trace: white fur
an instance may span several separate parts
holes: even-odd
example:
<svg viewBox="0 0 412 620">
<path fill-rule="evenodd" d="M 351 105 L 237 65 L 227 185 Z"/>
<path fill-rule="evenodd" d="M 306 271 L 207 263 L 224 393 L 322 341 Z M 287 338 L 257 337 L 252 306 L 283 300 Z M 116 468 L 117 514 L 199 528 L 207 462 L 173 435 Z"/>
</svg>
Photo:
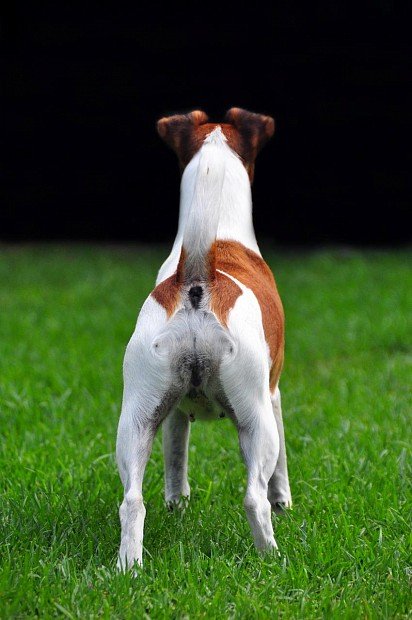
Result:
<svg viewBox="0 0 412 620">
<path fill-rule="evenodd" d="M 224 161 L 224 177 L 221 192 L 219 208 L 220 212 L 216 235 L 216 239 L 227 239 L 236 240 L 260 255 L 253 227 L 252 214 L 252 202 L 251 189 L 248 175 L 241 161 L 235 152 L 230 148 L 224 139 L 213 141 L 215 152 L 219 151 L 219 159 Z M 169 256 L 160 268 L 156 282 L 158 284 L 173 274 L 176 270 L 181 251 L 183 239 L 192 205 L 194 204 L 196 183 L 198 177 L 199 165 L 205 147 L 202 147 L 185 168 L 182 176 L 180 192 L 180 204 L 178 230 L 172 250 Z M 219 127 L 208 137 L 223 135 Z M 220 186 L 220 177 L 215 184 Z"/>
<path fill-rule="evenodd" d="M 190 281 L 183 287 L 182 300 L 172 317 L 168 318 L 165 309 L 150 295 L 141 309 L 134 333 L 127 347 L 124 363 L 124 393 L 117 440 L 117 459 L 124 490 L 124 499 L 120 508 L 121 538 L 118 565 L 122 570 L 142 563 L 143 530 L 145 515 L 142 493 L 143 476 L 157 428 L 163 422 L 163 444 L 165 459 L 165 498 L 169 505 L 177 505 L 190 494 L 187 473 L 189 422 L 187 412 L 192 409 L 210 415 L 223 408 L 234 421 L 238 430 L 240 446 L 247 470 L 247 486 L 244 504 L 256 547 L 263 550 L 276 548 L 270 512 L 279 503 L 291 505 L 280 403 L 280 393 L 277 388 L 271 396 L 269 388 L 270 359 L 263 329 L 260 306 L 253 292 L 230 275 L 225 274 L 238 284 L 242 291 L 228 317 L 228 325 L 225 329 L 210 310 L 206 284 L 199 309 L 194 309 L 189 298 Z M 239 241 L 258 253 L 258 249 L 253 229 L 250 186 L 246 171 L 236 154 L 229 148 L 219 127 L 210 136 L 183 173 L 178 234 L 171 254 L 159 272 L 158 283 L 175 272 L 183 242 L 193 260 L 188 274 L 193 276 L 215 237 Z"/>
<path fill-rule="evenodd" d="M 193 195 L 184 226 L 182 244 L 186 254 L 184 273 L 185 280 L 206 280 L 208 275 L 207 254 L 216 237 L 220 218 L 222 189 L 226 170 L 225 145 L 226 139 L 219 127 L 208 136 L 199 152 Z"/>
</svg>

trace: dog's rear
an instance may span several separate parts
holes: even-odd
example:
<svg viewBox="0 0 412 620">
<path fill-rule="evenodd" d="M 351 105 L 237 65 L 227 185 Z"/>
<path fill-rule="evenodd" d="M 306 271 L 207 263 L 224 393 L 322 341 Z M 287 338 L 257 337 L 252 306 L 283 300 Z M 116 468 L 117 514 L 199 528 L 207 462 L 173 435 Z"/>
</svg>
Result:
<svg viewBox="0 0 412 620">
<path fill-rule="evenodd" d="M 194 157 L 186 176 L 194 176 L 194 188 L 183 237 L 180 256 L 173 282 L 168 281 L 156 287 L 152 294 L 161 304 L 165 304 L 169 308 L 173 297 L 174 311 L 180 307 L 152 344 L 155 354 L 167 357 L 168 363 L 175 373 L 174 385 L 180 385 L 182 396 L 193 387 L 197 389 L 206 389 L 210 379 L 216 377 L 222 359 L 233 354 L 234 345 L 229 335 L 216 318 L 211 308 L 212 293 L 216 278 L 216 272 L 213 246 L 217 235 L 220 213 L 220 206 L 227 156 L 232 156 L 221 129 L 217 127 L 206 139 L 198 154 Z M 170 299 L 164 300 L 169 293 Z"/>
<path fill-rule="evenodd" d="M 120 474 L 126 491 L 120 511 L 122 531 L 119 565 L 123 567 L 142 561 L 142 542 L 145 511 L 141 493 L 143 476 L 156 430 L 162 422 L 165 462 L 166 502 L 176 504 L 190 492 L 187 479 L 188 413 L 212 414 L 222 410 L 233 419 L 238 429 L 241 449 L 248 471 L 248 481 L 245 506 L 256 546 L 261 549 L 276 548 L 269 510 L 291 505 L 278 383 L 283 360 L 283 312 L 272 274 L 260 255 L 252 225 L 250 185 L 254 170 L 254 160 L 259 149 L 273 132 L 273 119 L 234 108 L 228 112 L 226 123 L 210 124 L 203 111 L 161 119 L 157 130 L 176 152 L 183 169 L 179 229 L 171 255 L 160 270 L 156 286 L 141 310 L 135 331 L 126 351 L 124 367 L 124 396 L 118 434 L 117 451 Z"/>
</svg>

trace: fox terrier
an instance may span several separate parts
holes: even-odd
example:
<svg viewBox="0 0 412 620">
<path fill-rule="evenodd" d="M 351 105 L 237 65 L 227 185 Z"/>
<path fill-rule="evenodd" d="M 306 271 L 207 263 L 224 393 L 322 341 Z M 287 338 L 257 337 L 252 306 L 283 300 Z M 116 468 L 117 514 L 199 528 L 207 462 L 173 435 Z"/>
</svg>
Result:
<svg viewBox="0 0 412 620">
<path fill-rule="evenodd" d="M 157 428 L 162 424 L 165 468 L 165 500 L 172 507 L 190 496 L 187 467 L 190 418 L 225 414 L 233 420 L 238 432 L 240 448 L 247 470 L 247 485 L 244 505 L 256 547 L 260 550 L 277 549 L 271 518 L 271 508 L 277 513 L 291 506 L 280 393 L 278 386 L 284 355 L 284 317 L 282 305 L 271 270 L 261 256 L 253 228 L 251 189 L 256 155 L 274 132 L 274 119 L 232 107 L 222 123 L 211 123 L 203 110 L 162 118 L 157 123 L 158 134 L 177 154 L 182 172 L 178 231 L 171 253 L 160 269 L 155 286 L 142 308 L 124 358 L 124 392 L 117 439 L 117 461 L 124 490 L 124 498 L 120 508 L 121 538 L 118 565 L 121 570 L 142 563 L 143 532 L 145 512 L 141 486 Z"/>
</svg>

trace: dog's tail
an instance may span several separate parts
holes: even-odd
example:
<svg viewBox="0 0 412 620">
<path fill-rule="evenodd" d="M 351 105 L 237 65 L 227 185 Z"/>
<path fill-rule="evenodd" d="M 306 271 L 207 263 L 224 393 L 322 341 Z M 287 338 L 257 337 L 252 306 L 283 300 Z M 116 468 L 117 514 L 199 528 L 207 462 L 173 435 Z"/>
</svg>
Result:
<svg viewBox="0 0 412 620">
<path fill-rule="evenodd" d="M 210 254 L 211 248 L 216 238 L 219 221 L 222 189 L 225 173 L 225 162 L 224 151 L 227 147 L 225 143 L 226 139 L 219 126 L 207 137 L 201 149 L 193 197 L 188 216 L 183 237 L 182 250 L 177 273 L 178 281 L 189 283 L 196 281 L 206 281 L 214 278 L 214 262 Z"/>
</svg>

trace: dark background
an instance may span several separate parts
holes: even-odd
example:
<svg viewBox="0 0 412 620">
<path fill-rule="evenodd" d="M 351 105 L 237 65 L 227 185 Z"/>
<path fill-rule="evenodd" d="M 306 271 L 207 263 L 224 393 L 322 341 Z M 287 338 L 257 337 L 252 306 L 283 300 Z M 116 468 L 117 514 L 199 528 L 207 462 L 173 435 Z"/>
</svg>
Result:
<svg viewBox="0 0 412 620">
<path fill-rule="evenodd" d="M 155 122 L 161 115 L 201 108 L 215 120 L 221 120 L 228 107 L 237 106 L 273 115 L 277 121 L 275 137 L 258 158 L 254 187 L 254 216 L 258 237 L 271 239 L 280 244 L 316 244 L 395 245 L 408 242 L 407 208 L 410 204 L 407 153 L 411 146 L 406 136 L 411 117 L 409 28 L 406 16 L 395 2 L 381 0 L 352 10 L 347 2 L 283 3 L 267 9 L 250 4 L 247 12 L 239 6 L 226 16 L 196 2 L 186 9 L 152 7 L 150 15 L 136 4 L 131 8 L 121 3 L 75 9 L 68 3 L 15 5 L 3 22 L 6 99 L 4 130 L 6 139 L 5 196 L 0 216 L 0 239 L 10 240 L 74 239 L 124 241 L 172 241 L 177 227 L 179 174 L 174 154 L 161 142 L 155 131 Z"/>
</svg>

